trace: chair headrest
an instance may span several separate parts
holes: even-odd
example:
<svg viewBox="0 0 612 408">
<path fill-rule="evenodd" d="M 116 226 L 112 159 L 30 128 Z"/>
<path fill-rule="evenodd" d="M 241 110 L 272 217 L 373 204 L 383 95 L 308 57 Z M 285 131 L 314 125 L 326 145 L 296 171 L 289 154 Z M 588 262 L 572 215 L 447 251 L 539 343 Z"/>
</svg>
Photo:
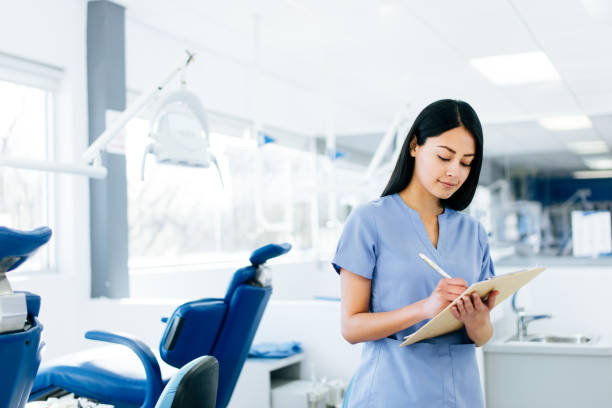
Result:
<svg viewBox="0 0 612 408">
<path fill-rule="evenodd" d="M 287 243 L 281 244 L 269 244 L 259 248 L 254 251 L 249 259 L 252 265 L 256 267 L 265 263 L 269 259 L 282 255 L 288 252 L 292 248 L 291 244 Z"/>
<path fill-rule="evenodd" d="M 227 303 L 229 303 L 234 292 L 237 287 L 250 281 L 255 277 L 256 270 L 253 266 L 249 266 L 238 269 L 233 275 L 232 278 L 225 295 L 224 300 Z"/>
<path fill-rule="evenodd" d="M 285 254 L 291 249 L 291 245 L 287 242 L 282 244 L 269 244 L 259 248 L 254 251 L 251 256 L 250 259 L 252 266 L 242 268 L 236 271 L 233 276 L 225 296 L 225 301 L 228 303 L 235 289 L 240 285 L 250 281 L 255 278 L 256 270 L 257 266 L 264 264 L 269 259 Z"/>
<path fill-rule="evenodd" d="M 51 229 L 47 227 L 40 227 L 30 231 L 22 231 L 0 226 L 0 272 L 4 272 L 12 270 L 20 265 L 40 247 L 48 242 L 51 237 L 52 233 Z"/>
</svg>

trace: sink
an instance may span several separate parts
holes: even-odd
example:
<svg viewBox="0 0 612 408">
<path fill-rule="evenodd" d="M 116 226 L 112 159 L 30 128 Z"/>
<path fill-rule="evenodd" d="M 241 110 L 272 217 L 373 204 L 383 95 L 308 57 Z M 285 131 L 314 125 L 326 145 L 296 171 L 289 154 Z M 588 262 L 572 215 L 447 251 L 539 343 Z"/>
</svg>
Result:
<svg viewBox="0 0 612 408">
<path fill-rule="evenodd" d="M 536 407 L 574 408 L 579 407 L 600 407 L 609 406 L 612 399 L 612 388 L 609 381 L 612 376 L 612 335 L 595 331 L 591 333 L 588 328 L 574 328 L 568 327 L 564 333 L 562 328 L 530 332 L 525 339 L 520 341 L 511 333 L 483 346 L 483 365 L 486 406 L 498 408 Z"/>
<path fill-rule="evenodd" d="M 532 334 L 533 335 L 528 335 L 523 339 L 519 339 L 517 335 L 515 335 L 507 340 L 505 342 L 526 342 L 535 343 L 558 344 L 594 344 L 597 339 L 595 336 L 578 335 L 554 335 Z"/>
</svg>

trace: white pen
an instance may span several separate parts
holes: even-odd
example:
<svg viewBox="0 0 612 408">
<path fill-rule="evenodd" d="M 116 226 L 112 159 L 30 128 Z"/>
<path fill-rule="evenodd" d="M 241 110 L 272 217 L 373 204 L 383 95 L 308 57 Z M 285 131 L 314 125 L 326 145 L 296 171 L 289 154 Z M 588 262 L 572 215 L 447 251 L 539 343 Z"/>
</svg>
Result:
<svg viewBox="0 0 612 408">
<path fill-rule="evenodd" d="M 439 266 L 422 253 L 417 254 L 433 269 L 439 273 L 445 278 L 451 279 L 451 276 L 447 273 Z"/>
</svg>

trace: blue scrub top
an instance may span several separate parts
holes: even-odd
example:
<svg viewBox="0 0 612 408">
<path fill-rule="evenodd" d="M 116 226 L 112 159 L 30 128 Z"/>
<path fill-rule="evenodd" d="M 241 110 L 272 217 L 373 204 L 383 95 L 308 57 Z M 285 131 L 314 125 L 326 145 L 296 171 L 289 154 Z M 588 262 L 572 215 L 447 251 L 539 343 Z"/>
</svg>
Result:
<svg viewBox="0 0 612 408">
<path fill-rule="evenodd" d="M 495 276 L 486 232 L 478 222 L 469 216 L 447 208 L 438 217 L 439 234 L 437 248 L 433 246 L 418 213 L 407 205 L 396 193 L 355 208 L 346 221 L 332 264 L 337 272 L 342 268 L 371 280 L 370 312 L 392 311 L 421 300 L 429 296 L 442 277 L 417 256 L 423 252 L 452 276 L 463 278 L 469 284 Z M 398 347 L 403 337 L 416 331 L 429 320 L 424 320 L 388 338 L 365 343 L 360 366 L 354 378 L 348 407 L 430 407 L 476 408 L 484 406 L 474 346 L 463 329 L 454 333 L 403 347 Z"/>
</svg>

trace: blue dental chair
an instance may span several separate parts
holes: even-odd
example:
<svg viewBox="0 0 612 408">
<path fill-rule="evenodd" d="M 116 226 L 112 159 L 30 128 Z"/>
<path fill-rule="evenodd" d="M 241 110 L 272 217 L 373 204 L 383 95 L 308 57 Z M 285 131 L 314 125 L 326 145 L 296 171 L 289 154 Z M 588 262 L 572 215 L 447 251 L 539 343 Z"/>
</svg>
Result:
<svg viewBox="0 0 612 408">
<path fill-rule="evenodd" d="M 6 278 L 5 273 L 13 270 L 23 263 L 40 247 L 48 242 L 51 236 L 51 229 L 43 227 L 30 231 L 21 231 L 0 227 L 0 407 L 22 408 L 26 404 L 41 358 L 41 351 L 44 345 L 41 339 L 42 326 L 37 318 L 40 307 L 40 296 L 27 292 L 13 292 Z"/>
<path fill-rule="evenodd" d="M 195 408 L 214 408 L 216 403 L 216 399 L 218 383 L 218 370 L 219 368 L 217 360 L 211 356 L 202 356 L 183 366 L 177 373 L 168 383 L 160 396 L 155 408 L 182 408 L 186 407 Z"/>
<path fill-rule="evenodd" d="M 224 298 L 195 300 L 180 305 L 169 318 L 159 346 L 159 355 L 164 362 L 173 367 L 180 368 L 202 356 L 213 356 L 218 362 L 218 388 L 216 398 L 216 408 L 225 408 L 228 404 L 270 296 L 272 289 L 264 274 L 264 263 L 268 260 L 286 253 L 292 248 L 290 244 L 269 244 L 254 251 L 249 259 L 252 265 L 240 269 L 235 272 Z M 96 350 L 79 353 L 76 357 L 67 357 L 67 361 L 41 369 L 34 382 L 31 400 L 37 399 L 55 390 L 60 389 L 118 407 L 130 407 L 153 408 L 158 400 L 163 388 L 173 373 L 162 372 L 158 361 L 150 349 L 142 342 L 130 336 L 99 331 L 90 331 L 85 334 L 85 338 L 123 345 L 132 350 L 144 368 L 128 366 L 124 357 L 114 357 L 108 353 L 96 354 Z"/>
</svg>

